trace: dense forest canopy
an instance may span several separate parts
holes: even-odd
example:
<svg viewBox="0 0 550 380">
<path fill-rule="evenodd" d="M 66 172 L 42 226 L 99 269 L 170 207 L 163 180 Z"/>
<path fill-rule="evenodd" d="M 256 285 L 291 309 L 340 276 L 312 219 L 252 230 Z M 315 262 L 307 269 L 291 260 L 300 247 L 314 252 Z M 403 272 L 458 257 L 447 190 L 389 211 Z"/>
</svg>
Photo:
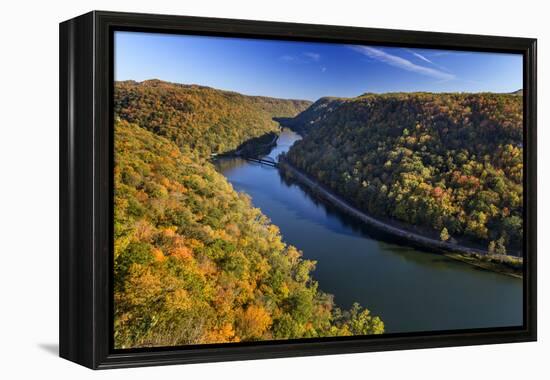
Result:
<svg viewBox="0 0 550 380">
<path fill-rule="evenodd" d="M 125 348 L 334 336 L 375 334 L 384 332 L 384 322 L 356 304 L 348 311 L 338 310 L 331 295 L 322 292 L 310 275 L 316 263 L 304 259 L 296 248 L 284 243 L 278 229 L 250 201 L 246 195 L 237 193 L 207 159 L 209 152 L 229 149 L 256 135 L 273 130 L 272 115 L 292 116 L 307 103 L 245 96 L 194 86 L 181 86 L 154 81 L 141 84 L 133 82 L 116 83 L 115 142 L 114 281 L 115 303 L 115 348 Z"/>
<path fill-rule="evenodd" d="M 163 136 L 174 142 L 182 149 L 197 152 L 203 156 L 230 151 L 246 140 L 271 132 L 277 131 L 278 125 L 272 118 L 294 116 L 308 107 L 312 102 L 303 100 L 288 100 L 257 96 L 246 96 L 235 92 L 223 91 L 203 86 L 175 84 L 158 80 L 149 80 L 144 82 L 127 81 L 115 83 L 114 100 L 115 114 L 120 118 L 136 124 L 158 135 Z"/>
<path fill-rule="evenodd" d="M 420 93 L 366 94 L 358 98 L 328 102 L 331 106 L 319 107 L 318 101 L 287 124 L 307 133 L 305 138 L 293 146 L 287 154 L 288 161 L 372 215 L 394 219 L 430 231 L 443 240 L 456 239 L 484 246 L 492 253 L 518 253 L 521 249 L 523 230 L 523 191 L 522 96 L 517 92 L 513 94 L 442 94 Z"/>
</svg>

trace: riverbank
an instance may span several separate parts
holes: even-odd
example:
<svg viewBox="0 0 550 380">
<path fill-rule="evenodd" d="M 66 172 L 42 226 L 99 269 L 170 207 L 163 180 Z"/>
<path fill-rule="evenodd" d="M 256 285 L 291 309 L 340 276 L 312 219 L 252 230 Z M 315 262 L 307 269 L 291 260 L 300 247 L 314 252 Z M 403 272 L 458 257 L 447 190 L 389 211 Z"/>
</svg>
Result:
<svg viewBox="0 0 550 380">
<path fill-rule="evenodd" d="M 519 278 L 523 277 L 523 258 L 507 255 L 491 255 L 483 250 L 434 239 L 379 220 L 368 215 L 350 204 L 342 198 L 324 187 L 289 163 L 284 160 L 278 163 L 281 171 L 305 186 L 337 208 L 354 217 L 385 235 L 393 240 L 397 240 L 401 243 L 443 254 L 448 257 L 484 269 Z"/>
</svg>

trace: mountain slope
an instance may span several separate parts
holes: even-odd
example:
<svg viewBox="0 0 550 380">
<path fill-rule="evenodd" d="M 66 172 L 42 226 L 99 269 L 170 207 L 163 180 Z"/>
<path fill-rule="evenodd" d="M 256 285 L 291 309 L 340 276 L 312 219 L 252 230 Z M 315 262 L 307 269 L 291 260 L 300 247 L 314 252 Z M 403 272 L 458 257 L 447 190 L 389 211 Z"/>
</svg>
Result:
<svg viewBox="0 0 550 380">
<path fill-rule="evenodd" d="M 160 83 L 139 84 L 131 83 L 117 84 L 117 111 L 115 118 L 114 298 L 114 343 L 116 348 L 129 348 L 333 336 L 376 334 L 384 332 L 384 323 L 357 305 L 347 312 L 336 308 L 331 295 L 323 293 L 310 275 L 316 263 L 303 259 L 296 248 L 284 243 L 277 227 L 252 204 L 246 195 L 237 193 L 207 159 L 216 133 L 220 133 L 235 144 L 243 142 L 251 132 L 245 121 L 265 122 L 265 128 L 271 128 L 270 115 L 291 112 L 302 104 L 259 97 L 252 98 L 216 90 Z M 229 127 L 239 130 L 228 135 Z M 143 126 L 126 119 L 140 120 Z M 263 133 L 262 129 L 254 129 L 254 133 Z"/>
<path fill-rule="evenodd" d="M 114 257 L 115 285 L 115 347 L 120 348 L 176 345 L 377 333 L 383 332 L 383 322 L 357 307 L 344 314 L 335 308 L 331 296 L 321 292 L 310 274 L 316 263 L 301 258 L 301 253 L 295 248 L 284 243 L 278 230 L 258 209 L 253 207 L 247 196 L 235 192 L 227 181 L 208 163 L 198 163 L 195 157 L 180 152 L 176 144 L 125 121 L 115 123 L 116 141 L 115 191 L 115 250 Z"/>
<path fill-rule="evenodd" d="M 450 238 L 463 239 L 495 253 L 515 253 L 521 249 L 523 231 L 522 180 L 523 163 L 522 124 L 522 97 L 499 94 L 459 94 L 398 93 L 379 95 L 370 94 L 342 101 L 334 110 L 316 116 L 315 128 L 310 128 L 304 139 L 293 146 L 286 156 L 290 162 L 357 206 L 373 215 L 402 222 L 445 240 Z M 303 115 L 298 115 L 294 120 L 300 120 Z"/>
<path fill-rule="evenodd" d="M 158 135 L 166 137 L 177 144 L 180 148 L 197 152 L 204 157 L 212 153 L 218 153 L 230 151 L 246 140 L 277 130 L 277 123 L 271 119 L 275 117 L 293 117 L 312 103 L 300 100 L 288 100 L 254 96 L 248 96 L 201 86 L 176 84 L 157 80 L 151 80 L 142 82 L 129 81 L 115 82 L 114 100 L 115 114 L 122 119 L 137 124 Z"/>
<path fill-rule="evenodd" d="M 320 124 L 347 99 L 342 98 L 328 97 L 323 97 L 312 104 L 306 109 L 293 118 L 279 118 L 277 119 L 282 125 L 290 128 L 303 135 L 306 134 Z"/>
</svg>

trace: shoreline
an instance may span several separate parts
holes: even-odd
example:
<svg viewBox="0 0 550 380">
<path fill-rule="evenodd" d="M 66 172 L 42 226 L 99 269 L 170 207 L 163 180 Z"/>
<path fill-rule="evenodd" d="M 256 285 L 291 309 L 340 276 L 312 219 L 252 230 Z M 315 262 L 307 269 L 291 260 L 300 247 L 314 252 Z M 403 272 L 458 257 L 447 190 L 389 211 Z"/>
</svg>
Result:
<svg viewBox="0 0 550 380">
<path fill-rule="evenodd" d="M 284 172 L 289 174 L 296 180 L 310 189 L 315 193 L 342 211 L 360 220 L 364 223 L 389 236 L 401 240 L 410 246 L 431 250 L 444 255 L 450 258 L 482 269 L 491 271 L 518 278 L 523 278 L 523 261 L 521 257 L 506 255 L 490 255 L 485 251 L 475 248 L 471 248 L 430 238 L 411 231 L 406 230 L 379 220 L 371 216 L 351 205 L 344 199 L 332 192 L 286 161 L 279 161 L 279 168 Z"/>
</svg>

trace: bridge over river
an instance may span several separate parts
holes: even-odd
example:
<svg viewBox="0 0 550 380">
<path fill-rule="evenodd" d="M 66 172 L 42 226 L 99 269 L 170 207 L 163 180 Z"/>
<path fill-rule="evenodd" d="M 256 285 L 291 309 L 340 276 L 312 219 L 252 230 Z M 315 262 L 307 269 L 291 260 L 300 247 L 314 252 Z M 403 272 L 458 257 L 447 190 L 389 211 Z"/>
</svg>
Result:
<svg viewBox="0 0 550 380">
<path fill-rule="evenodd" d="M 249 157 L 239 156 L 242 158 L 246 160 L 246 161 L 260 163 L 260 164 L 274 167 L 278 167 L 278 165 L 279 165 L 277 161 L 271 157 L 264 157 L 260 158 L 254 157 Z"/>
</svg>

